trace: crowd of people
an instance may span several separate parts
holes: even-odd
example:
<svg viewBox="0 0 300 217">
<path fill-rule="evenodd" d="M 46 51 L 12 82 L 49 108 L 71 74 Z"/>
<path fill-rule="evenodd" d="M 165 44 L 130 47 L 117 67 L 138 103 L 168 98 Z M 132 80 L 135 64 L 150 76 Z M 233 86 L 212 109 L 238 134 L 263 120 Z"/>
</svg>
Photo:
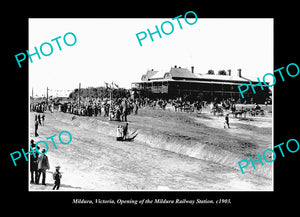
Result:
<svg viewBox="0 0 300 217">
<path fill-rule="evenodd" d="M 205 108 L 209 105 L 207 101 L 202 100 L 198 98 L 194 100 L 187 100 L 182 97 L 178 97 L 174 99 L 164 99 L 160 98 L 156 99 L 151 99 L 147 97 L 133 99 L 129 97 L 127 98 L 123 98 L 113 99 L 111 100 L 106 98 L 102 99 L 98 98 L 91 98 L 83 99 L 79 102 L 74 100 L 62 103 L 59 103 L 55 106 L 53 102 L 49 102 L 47 106 L 44 102 L 40 103 L 36 103 L 31 105 L 31 111 L 42 112 L 46 110 L 53 112 L 54 106 L 59 111 L 76 115 L 81 116 L 102 116 L 107 117 L 111 120 L 123 121 L 127 122 L 127 116 L 131 114 L 138 115 L 138 110 L 142 107 L 149 107 L 153 109 L 158 108 L 162 109 L 166 109 L 167 105 L 171 106 L 175 112 L 194 112 L 201 113 L 202 109 Z M 215 99 L 211 102 L 209 102 L 212 113 L 216 114 L 223 110 L 232 110 L 234 113 L 236 109 L 234 104 L 238 103 L 232 98 L 228 98 L 218 101 Z"/>
<path fill-rule="evenodd" d="M 44 101 L 40 102 L 35 102 L 30 104 L 30 111 L 32 112 L 43 113 L 47 110 L 51 111 L 52 113 L 54 110 L 54 102 L 47 103 L 49 104 L 47 105 L 48 104 Z"/>
<path fill-rule="evenodd" d="M 36 103 L 31 103 L 30 106 L 30 111 L 34 112 L 38 112 L 40 113 L 46 111 L 47 107 L 46 103 L 44 102 L 38 102 Z"/>
<path fill-rule="evenodd" d="M 105 98 L 104 99 L 98 98 L 91 98 L 81 99 L 79 103 L 78 100 L 72 100 L 62 103 L 58 103 L 54 106 L 54 102 L 49 102 L 47 106 L 44 102 L 32 104 L 31 107 L 31 111 L 42 112 L 46 110 L 53 112 L 54 108 L 55 108 L 59 111 L 72 114 L 79 116 L 102 116 L 107 117 L 111 120 L 123 121 L 127 122 L 127 116 L 131 114 L 137 115 L 140 108 L 145 107 L 149 107 L 153 109 L 159 108 L 162 109 L 166 109 L 167 106 L 172 108 L 176 112 L 192 112 L 201 113 L 203 109 L 210 105 L 211 112 L 215 115 L 221 113 L 229 109 L 233 114 L 241 112 L 236 110 L 236 104 L 240 103 L 234 99 L 230 97 L 219 100 L 215 99 L 210 102 L 205 101 L 198 98 L 192 100 L 190 99 L 188 100 L 183 97 L 178 97 L 174 99 L 164 99 L 160 98 L 156 99 L 151 99 L 147 97 L 142 97 L 134 99 L 130 97 L 124 98 L 111 99 Z M 254 112 L 248 111 L 252 114 L 256 114 Z"/>
<path fill-rule="evenodd" d="M 183 111 L 194 111 L 201 112 L 201 110 L 206 104 L 205 102 L 200 100 L 192 101 L 184 100 L 180 97 L 173 99 L 165 100 L 167 99 L 151 99 L 146 97 L 144 98 L 138 98 L 133 100 L 132 98 L 120 98 L 111 100 L 107 99 L 102 99 L 96 98 L 88 99 L 79 103 L 78 101 L 73 101 L 67 102 L 59 106 L 57 110 L 63 112 L 72 114 L 80 116 L 102 116 L 107 117 L 111 120 L 123 121 L 127 122 L 127 116 L 131 114 L 136 115 L 138 114 L 138 110 L 142 107 L 149 107 L 153 109 L 159 108 L 164 110 L 168 104 L 173 107 L 176 112 Z"/>
<path fill-rule="evenodd" d="M 111 100 L 111 101 L 107 99 L 101 100 L 99 98 L 95 99 L 96 98 L 92 99 L 86 100 L 79 103 L 78 101 L 74 102 L 68 102 L 63 104 L 59 106 L 58 111 L 72 114 L 80 116 L 100 116 L 103 114 L 104 117 L 109 117 L 110 120 L 127 121 L 127 117 L 129 114 L 133 114 L 137 115 L 140 104 L 138 100 L 134 100 L 126 98 L 119 98 L 115 100 Z"/>
</svg>

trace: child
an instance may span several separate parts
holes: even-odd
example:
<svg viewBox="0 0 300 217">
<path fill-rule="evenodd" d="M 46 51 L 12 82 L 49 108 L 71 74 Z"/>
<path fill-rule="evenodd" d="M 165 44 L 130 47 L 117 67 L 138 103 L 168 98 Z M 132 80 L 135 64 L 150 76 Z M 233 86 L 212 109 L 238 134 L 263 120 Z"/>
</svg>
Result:
<svg viewBox="0 0 300 217">
<path fill-rule="evenodd" d="M 225 118 L 224 127 L 225 128 L 227 124 L 228 128 L 230 128 L 229 123 L 229 114 L 226 114 Z"/>
<path fill-rule="evenodd" d="M 56 170 L 53 174 L 53 179 L 55 180 L 53 189 L 54 191 L 56 187 L 58 191 L 59 188 L 60 186 L 60 180 L 62 177 L 61 173 L 59 172 L 60 166 L 56 166 L 56 168 L 55 166 Z"/>
</svg>

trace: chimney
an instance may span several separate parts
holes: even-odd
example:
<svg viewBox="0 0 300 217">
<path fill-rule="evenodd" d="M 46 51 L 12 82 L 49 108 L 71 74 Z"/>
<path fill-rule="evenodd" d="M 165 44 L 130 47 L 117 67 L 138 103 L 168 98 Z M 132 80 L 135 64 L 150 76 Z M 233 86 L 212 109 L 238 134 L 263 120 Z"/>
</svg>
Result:
<svg viewBox="0 0 300 217">
<path fill-rule="evenodd" d="M 228 75 L 231 76 L 231 69 L 228 70 Z"/>
<path fill-rule="evenodd" d="M 241 77 L 241 71 L 243 70 L 239 69 L 238 70 L 238 77 Z"/>
<path fill-rule="evenodd" d="M 191 66 L 191 71 L 194 75 L 194 66 Z"/>
</svg>

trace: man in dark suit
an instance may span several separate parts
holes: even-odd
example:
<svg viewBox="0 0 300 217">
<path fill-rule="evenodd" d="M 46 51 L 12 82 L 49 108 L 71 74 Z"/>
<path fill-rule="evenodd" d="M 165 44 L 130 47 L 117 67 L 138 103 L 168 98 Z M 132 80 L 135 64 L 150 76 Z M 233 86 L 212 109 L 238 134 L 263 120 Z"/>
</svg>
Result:
<svg viewBox="0 0 300 217">
<path fill-rule="evenodd" d="M 127 114 L 128 104 L 126 98 L 124 98 L 121 103 L 122 111 L 122 121 L 128 122 L 127 121 Z"/>
<path fill-rule="evenodd" d="M 126 137 L 128 133 L 128 123 L 126 123 L 123 129 L 123 140 L 126 140 Z"/>
<path fill-rule="evenodd" d="M 35 121 L 35 137 L 38 137 L 39 135 L 37 132 L 39 123 L 37 119 Z"/>
<path fill-rule="evenodd" d="M 45 181 L 46 177 L 46 170 L 49 169 L 50 169 L 48 158 L 45 154 L 42 154 L 38 156 L 38 161 L 37 159 L 38 165 L 38 176 L 37 183 L 38 185 L 41 174 L 43 175 L 42 180 L 42 185 L 46 185 Z M 45 153 L 45 149 L 42 149 L 42 153 Z"/>
<path fill-rule="evenodd" d="M 37 162 L 38 154 L 35 149 L 34 144 L 34 140 L 31 140 L 31 146 L 34 147 L 33 149 L 35 154 L 35 157 L 32 152 L 31 154 L 30 152 L 30 167 L 31 179 L 30 183 L 33 184 L 33 183 L 37 183 L 38 173 L 38 164 Z"/>
</svg>

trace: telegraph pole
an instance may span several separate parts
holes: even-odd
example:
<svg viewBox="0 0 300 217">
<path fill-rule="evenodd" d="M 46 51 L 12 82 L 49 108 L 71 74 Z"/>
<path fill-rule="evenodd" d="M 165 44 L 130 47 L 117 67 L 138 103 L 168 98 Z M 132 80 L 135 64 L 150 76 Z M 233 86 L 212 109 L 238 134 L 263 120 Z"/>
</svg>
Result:
<svg viewBox="0 0 300 217">
<path fill-rule="evenodd" d="M 48 106 L 48 90 L 49 90 L 47 86 L 46 95 L 47 99 L 46 103 Z"/>
<path fill-rule="evenodd" d="M 78 107 L 80 107 L 80 91 L 81 83 L 79 83 L 78 96 Z"/>
</svg>

